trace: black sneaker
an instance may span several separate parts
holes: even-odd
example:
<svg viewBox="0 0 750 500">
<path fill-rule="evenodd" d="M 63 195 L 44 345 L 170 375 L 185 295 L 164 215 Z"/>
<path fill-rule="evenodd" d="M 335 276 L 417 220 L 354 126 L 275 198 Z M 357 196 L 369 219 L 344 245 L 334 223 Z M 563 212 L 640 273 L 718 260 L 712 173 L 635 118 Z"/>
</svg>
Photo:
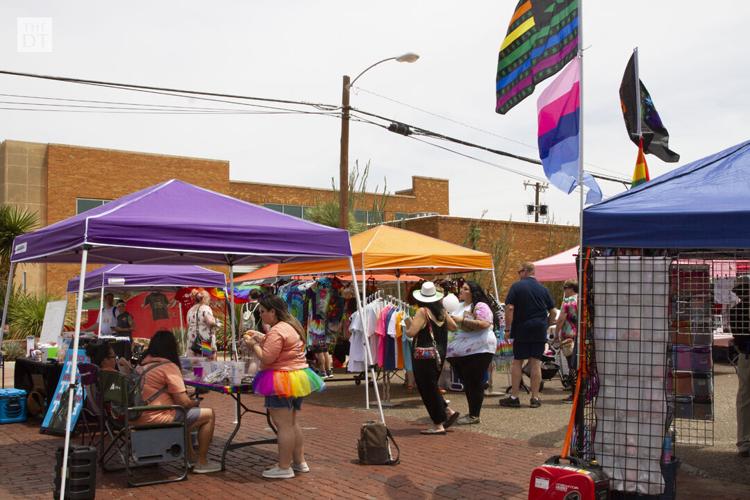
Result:
<svg viewBox="0 0 750 500">
<path fill-rule="evenodd" d="M 570 394 L 570 395 L 562 401 L 565 403 L 572 404 L 574 400 L 575 395 L 574 394 Z"/>
<path fill-rule="evenodd" d="M 537 408 L 541 406 L 541 402 L 539 398 L 532 398 L 531 397 L 529 406 L 532 408 Z"/>
<path fill-rule="evenodd" d="M 511 396 L 507 396 L 509 397 L 504 398 L 499 401 L 499 405 L 502 407 L 516 408 L 520 408 L 521 407 L 519 398 L 515 398 Z"/>
</svg>

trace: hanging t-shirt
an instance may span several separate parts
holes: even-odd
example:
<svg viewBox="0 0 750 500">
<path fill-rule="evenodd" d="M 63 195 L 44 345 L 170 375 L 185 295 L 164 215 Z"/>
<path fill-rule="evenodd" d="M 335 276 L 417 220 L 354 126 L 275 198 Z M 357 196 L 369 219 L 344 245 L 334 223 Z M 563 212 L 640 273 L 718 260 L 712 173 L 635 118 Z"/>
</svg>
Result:
<svg viewBox="0 0 750 500">
<path fill-rule="evenodd" d="M 183 318 L 184 321 L 187 317 L 188 310 L 194 305 L 195 305 L 195 301 L 192 295 L 193 288 L 187 287 L 189 288 L 183 288 L 176 292 L 174 298 L 180 304 Z"/>
<path fill-rule="evenodd" d="M 168 307 L 169 301 L 163 293 L 157 291 L 150 293 L 145 299 L 144 306 L 149 305 L 152 313 L 152 318 L 154 321 L 168 319 L 169 317 Z"/>
</svg>

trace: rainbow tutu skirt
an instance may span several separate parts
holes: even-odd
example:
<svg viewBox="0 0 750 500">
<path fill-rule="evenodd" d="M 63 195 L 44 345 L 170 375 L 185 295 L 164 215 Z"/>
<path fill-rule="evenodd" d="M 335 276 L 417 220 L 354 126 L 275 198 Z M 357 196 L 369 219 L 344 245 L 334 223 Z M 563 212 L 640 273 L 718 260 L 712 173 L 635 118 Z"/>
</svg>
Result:
<svg viewBox="0 0 750 500">
<path fill-rule="evenodd" d="M 322 378 L 309 368 L 289 371 L 275 370 L 264 370 L 259 372 L 253 380 L 253 389 L 254 393 L 266 396 L 276 396 L 288 398 L 297 397 L 305 397 L 312 393 L 324 390 L 325 384 Z"/>
</svg>

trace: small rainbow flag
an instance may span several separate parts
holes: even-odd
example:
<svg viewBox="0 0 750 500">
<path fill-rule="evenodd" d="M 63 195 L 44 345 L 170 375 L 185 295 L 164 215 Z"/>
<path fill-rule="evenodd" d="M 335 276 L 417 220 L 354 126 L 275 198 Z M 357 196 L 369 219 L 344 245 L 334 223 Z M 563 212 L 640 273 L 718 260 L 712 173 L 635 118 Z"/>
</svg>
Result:
<svg viewBox="0 0 750 500">
<path fill-rule="evenodd" d="M 637 159 L 632 179 L 631 188 L 635 187 L 650 180 L 649 172 L 643 149 L 643 138 L 640 137 Z"/>
</svg>

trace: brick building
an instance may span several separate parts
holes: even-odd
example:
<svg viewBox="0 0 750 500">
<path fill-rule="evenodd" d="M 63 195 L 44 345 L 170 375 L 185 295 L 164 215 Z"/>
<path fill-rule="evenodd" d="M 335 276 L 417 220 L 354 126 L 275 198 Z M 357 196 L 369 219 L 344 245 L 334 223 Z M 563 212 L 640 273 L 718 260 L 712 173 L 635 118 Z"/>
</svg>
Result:
<svg viewBox="0 0 750 500">
<path fill-rule="evenodd" d="M 336 196 L 332 190 L 234 181 L 229 179 L 229 162 L 224 161 L 76 146 L 6 140 L 0 144 L 0 203 L 9 203 L 38 213 L 41 226 L 51 224 L 130 193 L 170 179 L 175 178 L 282 212 L 304 218 L 306 209 Z M 412 176 L 412 187 L 389 195 L 366 193 L 358 198 L 354 207 L 357 220 L 373 223 L 425 214 L 449 214 L 448 180 Z M 21 264 L 15 273 L 17 285 L 31 292 L 45 292 L 55 295 L 63 295 L 68 278 L 78 274 L 79 266 L 54 264 Z M 382 214 L 372 210 L 375 202 L 384 203 L 385 210 Z"/>
</svg>

